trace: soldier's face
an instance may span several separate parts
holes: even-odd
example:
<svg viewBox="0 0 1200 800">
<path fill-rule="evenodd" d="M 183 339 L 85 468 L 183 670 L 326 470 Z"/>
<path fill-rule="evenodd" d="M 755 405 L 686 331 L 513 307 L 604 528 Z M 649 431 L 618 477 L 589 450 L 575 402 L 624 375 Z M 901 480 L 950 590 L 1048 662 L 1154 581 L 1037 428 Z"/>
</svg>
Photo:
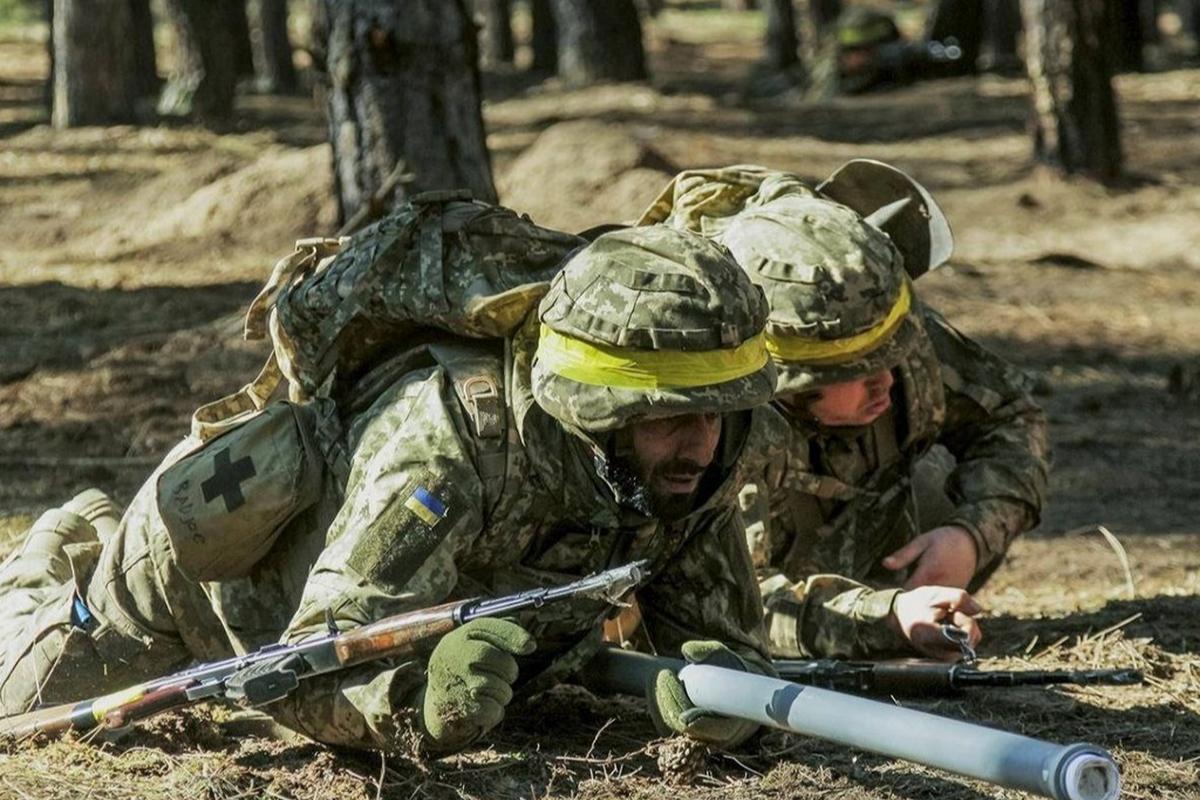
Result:
<svg viewBox="0 0 1200 800">
<path fill-rule="evenodd" d="M 871 424 L 891 407 L 890 391 L 895 380 L 890 370 L 882 370 L 864 378 L 828 385 L 820 388 L 807 402 L 805 410 L 823 424 L 832 427 L 847 426 L 862 426 Z"/>
<path fill-rule="evenodd" d="M 691 414 L 634 423 L 631 427 L 632 441 L 632 465 L 641 480 L 649 490 L 656 509 L 677 509 L 683 503 L 689 504 L 698 487 L 704 473 L 714 460 L 722 429 L 721 416 L 716 414 Z"/>
</svg>

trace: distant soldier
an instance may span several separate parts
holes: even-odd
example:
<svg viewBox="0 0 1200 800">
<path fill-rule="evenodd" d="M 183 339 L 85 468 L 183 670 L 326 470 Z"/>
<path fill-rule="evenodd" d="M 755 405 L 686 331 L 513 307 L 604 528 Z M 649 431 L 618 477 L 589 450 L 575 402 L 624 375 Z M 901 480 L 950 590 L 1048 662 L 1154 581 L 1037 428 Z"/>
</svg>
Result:
<svg viewBox="0 0 1200 800">
<path fill-rule="evenodd" d="M 767 407 L 775 379 L 762 334 L 767 312 L 761 293 L 719 245 L 658 225 L 603 236 L 574 254 L 509 340 L 470 340 L 443 334 L 428 343 L 407 343 L 345 394 L 352 402 L 340 408 L 320 397 L 303 404 L 275 403 L 207 443 L 186 439 L 150 478 L 119 522 L 111 502 L 94 490 L 41 517 L 0 573 L 5 648 L 0 665 L 0 705 L 7 714 L 94 695 L 186 665 L 371 622 L 388 615 L 458 599 L 550 585 L 640 558 L 649 560 L 647 632 L 661 651 L 769 672 L 759 598 L 738 512 L 738 491 L 783 430 Z M 543 687 L 585 662 L 600 644 L 600 623 L 611 607 L 599 599 L 560 603 L 507 620 L 477 619 L 438 639 L 431 653 L 314 678 L 265 710 L 291 728 L 330 744 L 387 749 L 401 746 L 414 727 L 429 747 L 444 751 L 464 747 L 500 722 L 516 687 Z M 652 688 L 652 712 L 668 729 L 731 746 L 753 732 L 754 725 L 694 713 L 679 680 L 664 672 Z M 421 270 L 442 265 L 417 259 Z"/>
<path fill-rule="evenodd" d="M 681 174 L 644 217 L 703 231 L 727 246 L 766 296 L 771 309 L 767 328 L 768 346 L 780 374 L 774 405 L 787 419 L 792 431 L 788 454 L 743 494 L 749 541 L 760 576 L 774 655 L 870 656 L 905 649 L 905 639 L 927 654 L 952 657 L 956 646 L 903 625 L 907 605 L 940 606 L 943 618 L 979 636 L 972 617 L 979 607 L 964 590 L 979 586 L 1000 563 L 1013 538 L 1037 524 L 1047 480 L 1048 450 L 1044 417 L 1017 371 L 959 333 L 915 296 L 912 278 L 947 259 L 952 242 L 940 210 L 926 192 L 897 171 L 876 162 L 853 162 L 815 190 L 793 175 L 748 166 Z M 835 197 L 871 212 L 889 206 L 868 219 Z"/>
</svg>

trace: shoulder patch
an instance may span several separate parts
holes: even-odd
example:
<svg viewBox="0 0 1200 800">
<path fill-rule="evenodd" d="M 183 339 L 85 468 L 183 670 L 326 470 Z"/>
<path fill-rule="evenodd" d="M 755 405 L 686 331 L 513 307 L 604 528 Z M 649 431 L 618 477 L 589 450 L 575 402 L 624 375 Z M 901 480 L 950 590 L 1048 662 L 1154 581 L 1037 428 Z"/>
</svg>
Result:
<svg viewBox="0 0 1200 800">
<path fill-rule="evenodd" d="M 418 485 L 404 502 L 404 506 L 411 511 L 426 524 L 432 528 L 445 517 L 448 509 L 443 501 L 431 493 L 424 487 Z"/>
</svg>

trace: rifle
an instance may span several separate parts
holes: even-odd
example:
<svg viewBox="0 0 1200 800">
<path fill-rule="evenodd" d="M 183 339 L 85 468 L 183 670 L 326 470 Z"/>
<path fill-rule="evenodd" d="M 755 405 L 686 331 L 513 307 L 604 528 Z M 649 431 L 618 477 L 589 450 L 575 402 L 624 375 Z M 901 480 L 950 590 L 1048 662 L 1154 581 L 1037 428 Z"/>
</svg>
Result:
<svg viewBox="0 0 1200 800">
<path fill-rule="evenodd" d="M 805 660 L 774 660 L 773 664 L 781 678 L 800 684 L 859 694 L 905 697 L 932 697 L 950 695 L 969 688 L 1062 685 L 1134 685 L 1142 683 L 1143 677 L 1139 671 L 1131 669 L 1061 670 L 982 670 L 968 664 L 910 658 L 874 662 L 827 659 Z"/>
<path fill-rule="evenodd" d="M 455 601 L 425 609 L 402 613 L 341 633 L 332 627 L 332 617 L 327 613 L 328 633 L 293 644 L 274 644 L 244 655 L 199 665 L 112 693 L 75 703 L 62 704 L 0 719 L 0 738 L 103 729 L 120 729 L 159 713 L 208 699 L 223 697 L 248 707 L 280 700 L 296 688 L 302 680 L 384 658 L 413 654 L 422 642 L 440 636 L 474 619 L 499 616 L 560 600 L 585 597 L 613 602 L 644 580 L 646 561 L 640 561 L 599 573 L 559 587 L 539 588 L 497 598 Z"/>
<path fill-rule="evenodd" d="M 873 700 L 741 671 L 606 648 L 585 667 L 584 680 L 587 687 L 603 692 L 641 696 L 660 669 L 676 671 L 693 705 L 711 712 L 822 739 L 1059 800 L 1117 800 L 1120 796 L 1120 773 L 1110 753 L 1089 743 L 1061 745 Z"/>
</svg>

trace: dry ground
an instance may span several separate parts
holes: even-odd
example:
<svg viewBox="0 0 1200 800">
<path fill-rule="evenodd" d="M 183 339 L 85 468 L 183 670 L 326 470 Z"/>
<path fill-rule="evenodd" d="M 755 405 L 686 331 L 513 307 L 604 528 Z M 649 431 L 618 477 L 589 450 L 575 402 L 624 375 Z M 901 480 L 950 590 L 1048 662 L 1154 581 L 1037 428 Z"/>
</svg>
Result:
<svg viewBox="0 0 1200 800">
<path fill-rule="evenodd" d="M 709 11 L 674 12 L 652 28 L 654 82 L 569 92 L 553 85 L 532 86 L 519 74 L 488 76 L 490 142 L 503 199 L 544 223 L 573 228 L 633 216 L 674 168 L 753 161 L 819 178 L 850 157 L 869 156 L 896 163 L 926 181 L 952 217 L 959 245 L 953 264 L 920 281 L 921 294 L 966 331 L 1033 373 L 1051 418 L 1056 459 L 1051 504 L 1039 529 L 1017 544 L 1007 565 L 980 596 L 989 609 L 984 653 L 1009 663 L 1139 666 L 1151 677 L 1148 686 L 1133 689 L 987 692 L 932 704 L 933 710 L 1056 740 L 1089 740 L 1112 749 L 1123 765 L 1129 798 L 1199 797 L 1200 721 L 1200 399 L 1167 392 L 1170 368 L 1200 361 L 1200 70 L 1180 69 L 1118 80 L 1132 182 L 1120 191 L 1041 180 L 1029 166 L 1023 81 L 988 77 L 933 83 L 815 106 L 793 97 L 751 104 L 740 101 L 739 84 L 754 54 L 755 23 Z M 182 434 L 190 408 L 248 380 L 262 353 L 236 339 L 230 315 L 245 304 L 293 238 L 332 230 L 322 120 L 309 101 L 247 97 L 234 131 L 219 135 L 190 128 L 49 130 L 39 105 L 43 64 L 37 44 L 0 42 L 0 439 L 0 532 L 12 539 L 40 509 L 94 484 L 127 501 L 150 465 Z M 973 798 L 1014 797 L 986 786 L 810 740 L 772 736 L 738 757 L 713 756 L 691 782 L 667 784 L 646 741 L 653 735 L 635 702 L 595 701 L 579 691 L 563 690 L 513 711 L 494 748 L 433 762 L 336 753 L 315 745 L 245 736 L 218 711 L 169 716 L 116 747 L 17 747 L 1 757 L 0 798 L 283 797 L 309 798 L 516 797 Z M 1097 527 L 1112 531 L 1128 554 L 1129 573 Z"/>
</svg>

